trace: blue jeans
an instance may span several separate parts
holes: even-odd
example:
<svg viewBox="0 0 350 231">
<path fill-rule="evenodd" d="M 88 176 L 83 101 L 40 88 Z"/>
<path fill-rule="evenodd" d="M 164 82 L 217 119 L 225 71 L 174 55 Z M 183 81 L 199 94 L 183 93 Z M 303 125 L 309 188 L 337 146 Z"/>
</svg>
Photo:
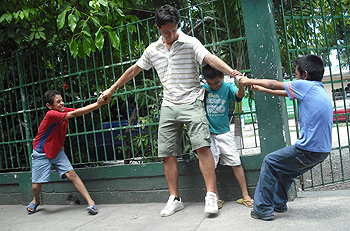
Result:
<svg viewBox="0 0 350 231">
<path fill-rule="evenodd" d="M 281 149 L 269 154 L 264 158 L 261 169 L 259 181 L 256 188 L 253 207 L 255 212 L 261 215 L 269 215 L 274 214 L 274 208 L 281 210 L 287 210 L 288 191 L 295 178 L 300 175 L 301 175 L 323 161 L 328 157 L 329 153 L 318 153 L 301 150 L 292 145 Z"/>
</svg>

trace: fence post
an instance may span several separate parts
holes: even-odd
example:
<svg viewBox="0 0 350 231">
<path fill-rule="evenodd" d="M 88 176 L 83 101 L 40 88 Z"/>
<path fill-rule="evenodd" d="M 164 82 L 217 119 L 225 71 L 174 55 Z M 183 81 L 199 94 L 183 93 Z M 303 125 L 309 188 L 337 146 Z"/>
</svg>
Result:
<svg viewBox="0 0 350 231">
<path fill-rule="evenodd" d="M 274 79 L 282 81 L 282 73 L 279 43 L 273 13 L 273 5 L 271 0 L 242 0 L 242 4 L 249 57 L 252 77 L 255 78 Z M 284 98 L 263 93 L 255 92 L 256 111 L 257 117 L 262 158 L 269 153 L 286 146 L 290 144 L 290 139 L 288 123 L 288 117 Z"/>
<path fill-rule="evenodd" d="M 23 113 L 23 125 L 25 129 L 26 139 L 26 140 L 30 140 L 30 134 L 28 124 L 27 110 L 25 92 L 23 86 L 23 78 L 22 74 L 21 61 L 20 56 L 18 50 L 16 53 L 16 58 L 18 70 L 18 75 L 20 86 L 20 90 L 21 98 Z M 28 156 L 29 158 L 31 151 L 32 153 L 32 142 L 28 141 L 30 142 L 27 142 L 27 150 Z"/>
</svg>

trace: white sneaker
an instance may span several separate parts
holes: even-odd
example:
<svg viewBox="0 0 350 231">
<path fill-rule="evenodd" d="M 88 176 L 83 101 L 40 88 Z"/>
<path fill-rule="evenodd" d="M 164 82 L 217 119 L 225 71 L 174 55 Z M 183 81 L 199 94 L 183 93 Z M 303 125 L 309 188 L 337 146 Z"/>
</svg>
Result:
<svg viewBox="0 0 350 231">
<path fill-rule="evenodd" d="M 169 216 L 180 210 L 184 209 L 184 205 L 180 197 L 180 201 L 176 200 L 174 195 L 171 195 L 168 200 L 166 206 L 161 210 L 160 214 L 162 217 Z"/>
<path fill-rule="evenodd" d="M 218 209 L 217 198 L 216 194 L 213 192 L 208 192 L 206 193 L 205 202 L 205 207 L 204 212 L 211 214 L 215 214 L 218 213 Z"/>
</svg>

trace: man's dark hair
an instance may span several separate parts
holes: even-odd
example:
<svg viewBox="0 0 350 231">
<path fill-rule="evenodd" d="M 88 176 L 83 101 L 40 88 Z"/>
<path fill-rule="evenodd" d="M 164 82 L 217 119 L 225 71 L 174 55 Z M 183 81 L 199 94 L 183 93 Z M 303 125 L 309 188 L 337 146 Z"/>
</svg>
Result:
<svg viewBox="0 0 350 231">
<path fill-rule="evenodd" d="M 202 72 L 205 79 L 215 79 L 217 77 L 222 77 L 223 73 L 220 71 L 212 67 L 208 64 L 204 66 Z"/>
<path fill-rule="evenodd" d="M 44 95 L 43 99 L 44 101 L 45 106 L 47 102 L 48 103 L 51 105 L 53 105 L 53 101 L 55 96 L 57 95 L 61 95 L 61 93 L 59 91 L 55 90 L 49 90 L 45 92 Z"/>
<path fill-rule="evenodd" d="M 296 63 L 296 67 L 299 72 L 300 72 L 301 76 L 305 76 L 305 70 L 306 72 L 307 70 L 308 74 L 307 80 L 314 81 L 321 81 L 323 77 L 324 71 L 324 63 L 321 58 L 315 55 L 306 55 L 297 59 Z"/>
<path fill-rule="evenodd" d="M 161 26 L 166 24 L 167 23 L 174 23 L 178 24 L 180 18 L 178 10 L 174 7 L 169 5 L 165 5 L 161 7 L 156 11 L 155 19 L 156 25 L 159 27 L 157 28 L 161 28 Z"/>
</svg>

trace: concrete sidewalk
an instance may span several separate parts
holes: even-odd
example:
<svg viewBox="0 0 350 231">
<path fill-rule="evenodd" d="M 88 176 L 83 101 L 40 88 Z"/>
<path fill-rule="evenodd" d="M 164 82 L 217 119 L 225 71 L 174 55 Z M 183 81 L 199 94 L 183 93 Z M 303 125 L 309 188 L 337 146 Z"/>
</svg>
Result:
<svg viewBox="0 0 350 231">
<path fill-rule="evenodd" d="M 275 215 L 275 220 L 269 221 L 255 220 L 250 217 L 250 209 L 235 202 L 231 201 L 225 203 L 223 207 L 216 216 L 209 216 L 204 213 L 204 196 L 203 203 L 185 203 L 185 209 L 176 213 L 169 217 L 160 217 L 159 212 L 166 203 L 132 204 L 108 204 L 98 205 L 99 210 L 99 214 L 94 216 L 87 213 L 85 209 L 87 205 L 42 205 L 38 207 L 37 213 L 28 216 L 25 210 L 25 206 L 19 205 L 0 205 L 0 229 L 5 231 L 14 230 L 118 230 L 126 231 L 133 230 L 155 231 L 159 230 L 163 231 L 196 231 L 231 230 L 237 230 L 242 231 L 249 230 L 266 230 L 271 231 L 276 230 L 281 231 L 288 230 L 329 231 L 350 230 L 350 190 L 341 190 L 337 191 L 329 191 L 307 192 L 298 193 L 298 197 L 293 201 L 288 203 L 289 212 Z"/>
</svg>

